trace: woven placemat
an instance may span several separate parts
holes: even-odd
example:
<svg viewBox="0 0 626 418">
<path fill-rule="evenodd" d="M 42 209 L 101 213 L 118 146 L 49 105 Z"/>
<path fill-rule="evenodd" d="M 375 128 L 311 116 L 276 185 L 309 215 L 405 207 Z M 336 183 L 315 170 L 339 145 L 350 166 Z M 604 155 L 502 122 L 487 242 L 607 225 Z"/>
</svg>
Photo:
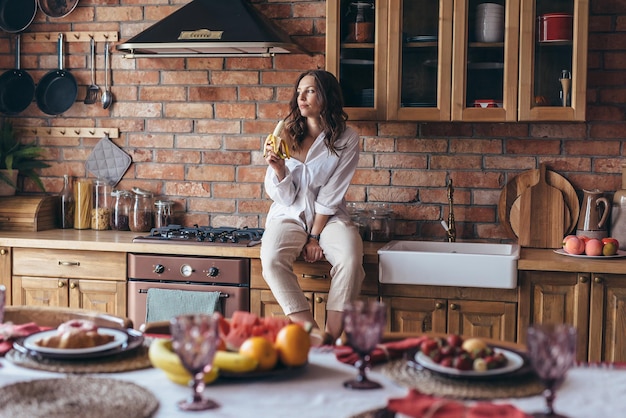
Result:
<svg viewBox="0 0 626 418">
<path fill-rule="evenodd" d="M 56 372 L 77 374 L 88 373 L 110 373 L 123 372 L 148 368 L 152 366 L 148 356 L 149 345 L 152 340 L 151 338 L 145 338 L 141 346 L 131 351 L 105 357 L 100 357 L 91 359 L 77 360 L 62 360 L 41 358 L 37 358 L 13 349 L 6 354 L 5 358 L 18 366 L 39 370 Z"/>
<path fill-rule="evenodd" d="M 112 379 L 70 375 L 64 378 L 44 379 L 20 382 L 5 386 L 0 388 L 0 418 L 6 418 L 22 417 L 41 418 L 81 417 L 100 418 L 150 418 L 158 408 L 159 402 L 151 392 L 142 387 L 130 382 Z"/>
<path fill-rule="evenodd" d="M 541 394 L 545 388 L 540 380 L 532 373 L 513 373 L 509 376 L 502 376 L 492 379 L 471 380 L 456 378 L 449 378 L 412 365 L 405 360 L 396 360 L 382 366 L 381 372 L 402 386 L 416 389 L 425 394 L 451 398 L 480 400 L 481 399 L 513 398 L 533 396 Z"/>
</svg>

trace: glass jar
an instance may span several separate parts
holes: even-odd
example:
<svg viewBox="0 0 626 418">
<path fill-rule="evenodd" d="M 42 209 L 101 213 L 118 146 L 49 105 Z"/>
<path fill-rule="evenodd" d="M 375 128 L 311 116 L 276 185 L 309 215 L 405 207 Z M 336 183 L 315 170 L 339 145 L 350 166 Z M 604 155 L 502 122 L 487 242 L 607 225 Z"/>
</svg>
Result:
<svg viewBox="0 0 626 418">
<path fill-rule="evenodd" d="M 133 189 L 134 197 L 130 212 L 129 227 L 132 232 L 148 232 L 151 230 L 153 221 L 153 193 L 149 191 L 143 190 L 135 187 Z"/>
<path fill-rule="evenodd" d="M 74 227 L 75 203 L 73 185 L 69 175 L 64 175 L 64 186 L 60 193 L 59 220 L 60 224 L 59 225 L 61 229 L 68 229 Z"/>
<path fill-rule="evenodd" d="M 75 212 L 74 223 L 74 229 L 89 229 L 91 226 L 91 217 L 93 185 L 91 179 L 80 179 L 75 182 L 74 187 Z"/>
<path fill-rule="evenodd" d="M 372 42 L 374 41 L 374 29 L 375 25 L 374 16 L 374 4 L 366 1 L 354 2 L 350 3 L 346 19 L 348 31 L 345 41 L 348 42 L 355 42 L 359 43 Z"/>
<path fill-rule="evenodd" d="M 367 226 L 366 241 L 383 242 L 392 240 L 395 226 L 393 211 L 386 207 L 382 206 L 371 210 L 369 214 L 369 218 Z"/>
<path fill-rule="evenodd" d="M 110 229 L 110 187 L 108 183 L 103 180 L 96 180 L 93 190 L 93 197 L 91 215 L 91 228 L 95 230 L 106 230 Z"/>
<path fill-rule="evenodd" d="M 173 201 L 162 200 L 158 200 L 155 202 L 154 227 L 157 228 L 166 227 L 172 223 L 172 210 L 174 203 Z"/>
<path fill-rule="evenodd" d="M 130 212 L 132 200 L 132 195 L 129 191 L 121 190 L 115 190 L 111 192 L 112 203 L 111 203 L 110 226 L 112 230 L 125 231 L 130 231 L 129 224 Z"/>
</svg>

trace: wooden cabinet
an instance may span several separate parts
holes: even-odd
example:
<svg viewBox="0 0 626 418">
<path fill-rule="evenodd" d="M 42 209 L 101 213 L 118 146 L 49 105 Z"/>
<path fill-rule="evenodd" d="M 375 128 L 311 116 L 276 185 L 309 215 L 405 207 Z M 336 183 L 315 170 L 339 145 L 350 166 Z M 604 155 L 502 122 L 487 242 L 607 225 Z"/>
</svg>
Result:
<svg viewBox="0 0 626 418">
<path fill-rule="evenodd" d="M 62 306 L 94 310 L 120 316 L 126 316 L 126 253 L 99 252 L 95 251 L 76 251 L 41 249 L 14 248 L 13 253 L 12 296 L 12 305 Z"/>
<path fill-rule="evenodd" d="M 584 120 L 585 114 L 587 57 L 588 0 L 494 0 L 490 2 L 502 5 L 501 37 L 494 40 L 480 38 L 479 7 L 484 0 L 462 0 L 453 2 L 445 0 L 373 0 L 375 29 L 373 39 L 357 43 L 352 35 L 355 2 L 348 0 L 328 0 L 327 8 L 326 68 L 338 76 L 342 87 L 347 111 L 351 120 L 502 121 L 517 121 L 546 120 L 565 121 Z M 554 12 L 572 14 L 573 27 L 571 39 L 543 41 L 539 37 L 540 17 Z M 571 85 L 569 98 L 563 106 L 559 97 L 561 90 L 560 78 L 564 69 Z"/>
<path fill-rule="evenodd" d="M 331 278 L 330 273 L 331 265 L 324 261 L 309 263 L 297 260 L 294 264 L 294 272 L 298 278 L 299 283 L 310 303 L 315 320 L 321 327 L 326 321 L 326 305 Z M 273 296 L 261 273 L 261 263 L 259 259 L 251 259 L 251 268 L 250 312 L 262 316 L 284 316 L 283 312 Z M 361 291 L 362 296 L 367 297 L 378 298 L 378 264 L 366 263 L 364 267 L 366 275 Z"/>
<path fill-rule="evenodd" d="M 488 289 L 402 285 L 381 285 L 382 300 L 388 305 L 388 331 L 419 333 L 425 332 L 452 333 L 468 336 L 482 337 L 515 342 L 516 338 L 517 308 L 517 297 L 515 289 Z"/>
<path fill-rule="evenodd" d="M 618 274 L 582 273 L 543 271 L 520 271 L 520 286 L 520 317 L 518 335 L 520 342 L 526 342 L 526 330 L 529 325 L 537 323 L 566 323 L 574 325 L 578 332 L 578 361 L 626 362 L 626 337 L 623 332 L 626 327 L 626 275 Z"/>
</svg>

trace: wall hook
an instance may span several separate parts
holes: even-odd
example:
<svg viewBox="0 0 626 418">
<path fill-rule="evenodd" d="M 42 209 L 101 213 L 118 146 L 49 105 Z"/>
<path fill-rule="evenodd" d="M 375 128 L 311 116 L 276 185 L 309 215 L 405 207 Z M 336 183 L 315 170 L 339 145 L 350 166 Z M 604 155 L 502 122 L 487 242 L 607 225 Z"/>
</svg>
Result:
<svg viewBox="0 0 626 418">
<path fill-rule="evenodd" d="M 66 131 L 65 129 L 58 131 L 63 135 L 65 135 Z"/>
<path fill-rule="evenodd" d="M 76 135 L 80 135 L 81 130 L 79 129 L 75 129 L 74 132 Z"/>
<path fill-rule="evenodd" d="M 103 33 L 103 37 L 108 40 L 109 36 L 106 32 L 104 35 Z"/>
<path fill-rule="evenodd" d="M 49 33 L 45 35 L 45 38 L 48 40 L 50 40 L 51 36 Z"/>
<path fill-rule="evenodd" d="M 52 131 L 52 129 L 47 129 L 46 132 L 49 136 L 50 135 Z"/>
<path fill-rule="evenodd" d="M 94 134 L 95 136 L 96 131 L 94 130 L 89 130 L 89 132 L 88 130 L 89 134 L 93 136 Z"/>
<path fill-rule="evenodd" d="M 75 39 L 78 39 L 76 40 L 80 39 L 80 36 L 82 35 L 74 33 L 73 35 Z"/>
</svg>

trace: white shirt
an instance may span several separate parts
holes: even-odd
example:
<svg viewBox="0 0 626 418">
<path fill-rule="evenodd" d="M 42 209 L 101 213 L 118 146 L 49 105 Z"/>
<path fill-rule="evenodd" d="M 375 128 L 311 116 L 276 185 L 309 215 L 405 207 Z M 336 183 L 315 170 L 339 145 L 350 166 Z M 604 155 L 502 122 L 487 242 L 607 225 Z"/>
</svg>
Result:
<svg viewBox="0 0 626 418">
<path fill-rule="evenodd" d="M 285 161 L 286 176 L 280 183 L 273 169 L 268 167 L 265 179 L 265 188 L 273 203 L 269 211 L 266 224 L 275 218 L 286 217 L 298 221 L 306 231 L 310 231 L 316 213 L 332 216 L 329 221 L 338 220 L 349 221 L 350 217 L 347 211 L 344 198 L 358 164 L 360 148 L 359 135 L 351 128 L 347 127 L 336 143 L 338 150 L 336 155 L 329 151 L 325 145 L 323 132 L 316 138 L 308 152 L 304 163 L 292 157 Z"/>
</svg>

